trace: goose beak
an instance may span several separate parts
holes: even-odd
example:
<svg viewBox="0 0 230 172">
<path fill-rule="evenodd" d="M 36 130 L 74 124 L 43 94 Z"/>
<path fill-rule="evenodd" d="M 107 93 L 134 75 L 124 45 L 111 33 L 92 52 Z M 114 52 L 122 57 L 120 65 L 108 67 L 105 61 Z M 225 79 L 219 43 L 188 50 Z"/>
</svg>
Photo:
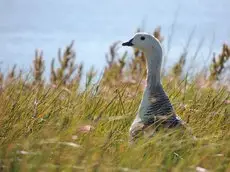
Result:
<svg viewBox="0 0 230 172">
<path fill-rule="evenodd" d="M 122 43 L 122 46 L 133 46 L 135 44 L 132 43 L 133 39 L 132 39 L 127 42 Z"/>
</svg>

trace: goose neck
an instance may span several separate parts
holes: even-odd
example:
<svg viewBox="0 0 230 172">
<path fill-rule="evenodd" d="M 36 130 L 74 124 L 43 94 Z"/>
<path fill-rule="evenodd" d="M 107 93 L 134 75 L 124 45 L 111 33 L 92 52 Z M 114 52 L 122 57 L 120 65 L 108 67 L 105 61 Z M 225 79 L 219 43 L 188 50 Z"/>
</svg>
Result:
<svg viewBox="0 0 230 172">
<path fill-rule="evenodd" d="M 158 50 L 157 52 L 159 53 L 154 53 L 154 51 L 150 51 L 145 53 L 147 62 L 147 88 L 152 89 L 153 89 L 161 83 L 160 73 L 161 69 L 162 53 L 161 54 Z"/>
</svg>

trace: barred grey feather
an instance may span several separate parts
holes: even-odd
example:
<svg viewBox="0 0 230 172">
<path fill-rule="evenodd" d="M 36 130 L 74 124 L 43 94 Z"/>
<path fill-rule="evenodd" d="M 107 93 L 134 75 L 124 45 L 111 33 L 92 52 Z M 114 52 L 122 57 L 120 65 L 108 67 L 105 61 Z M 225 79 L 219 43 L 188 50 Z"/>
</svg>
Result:
<svg viewBox="0 0 230 172">
<path fill-rule="evenodd" d="M 155 87 L 156 88 L 151 88 L 149 96 L 149 100 L 150 104 L 148 106 L 144 115 L 142 115 L 142 121 L 143 121 L 145 125 L 149 125 L 161 120 L 162 124 L 166 125 L 167 127 L 171 127 L 175 126 L 180 123 L 180 121 L 175 114 L 173 107 L 168 97 L 164 91 L 162 85 L 160 84 Z"/>
</svg>

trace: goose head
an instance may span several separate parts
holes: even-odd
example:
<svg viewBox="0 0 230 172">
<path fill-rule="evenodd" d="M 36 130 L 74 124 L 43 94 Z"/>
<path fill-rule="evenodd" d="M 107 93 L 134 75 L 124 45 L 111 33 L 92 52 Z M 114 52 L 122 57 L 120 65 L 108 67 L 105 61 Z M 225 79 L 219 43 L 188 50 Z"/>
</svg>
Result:
<svg viewBox="0 0 230 172">
<path fill-rule="evenodd" d="M 161 51 L 161 46 L 159 42 L 155 37 L 150 34 L 143 32 L 139 32 L 135 34 L 133 38 L 126 42 L 122 43 L 122 46 L 130 46 L 141 50 L 145 52 Z"/>
</svg>

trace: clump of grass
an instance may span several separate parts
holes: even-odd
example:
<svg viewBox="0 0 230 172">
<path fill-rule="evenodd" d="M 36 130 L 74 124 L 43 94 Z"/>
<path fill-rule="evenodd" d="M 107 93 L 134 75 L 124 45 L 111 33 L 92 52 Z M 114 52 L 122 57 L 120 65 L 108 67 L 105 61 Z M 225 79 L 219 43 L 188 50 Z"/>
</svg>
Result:
<svg viewBox="0 0 230 172">
<path fill-rule="evenodd" d="M 177 113 L 192 129 L 198 140 L 193 140 L 188 133 L 181 134 L 180 130 L 159 131 L 154 137 L 148 140 L 142 138 L 133 146 L 128 145 L 128 133 L 129 127 L 136 113 L 141 99 L 143 87 L 140 87 L 141 75 L 146 75 L 144 56 L 142 52 L 134 50 L 131 61 L 127 61 L 127 53 L 120 56 L 116 53 L 118 44 L 116 43 L 110 47 L 107 57 L 107 64 L 101 81 L 94 87 L 93 80 L 96 75 L 95 69 L 91 68 L 87 73 L 86 88 L 82 90 L 77 89 L 83 76 L 83 65 L 75 63 L 75 54 L 71 43 L 62 54 L 59 49 L 58 58 L 60 66 L 56 67 L 53 59 L 51 67 L 51 80 L 43 83 L 44 62 L 43 54 L 39 53 L 35 55 L 33 71 L 33 80 L 24 79 L 17 74 L 16 67 L 12 68 L 7 77 L 0 76 L 0 83 L 1 87 L 0 94 L 0 171 L 193 171 L 197 170 L 230 171 L 230 153 L 229 143 L 230 139 L 230 108 L 229 104 L 230 94 L 226 88 L 221 86 L 216 89 L 209 87 L 200 87 L 196 82 L 196 78 L 189 80 L 182 80 L 179 76 L 183 71 L 185 56 L 179 60 L 179 67 L 174 70 L 174 77 L 170 73 L 163 76 L 163 85 L 170 97 Z"/>
</svg>

